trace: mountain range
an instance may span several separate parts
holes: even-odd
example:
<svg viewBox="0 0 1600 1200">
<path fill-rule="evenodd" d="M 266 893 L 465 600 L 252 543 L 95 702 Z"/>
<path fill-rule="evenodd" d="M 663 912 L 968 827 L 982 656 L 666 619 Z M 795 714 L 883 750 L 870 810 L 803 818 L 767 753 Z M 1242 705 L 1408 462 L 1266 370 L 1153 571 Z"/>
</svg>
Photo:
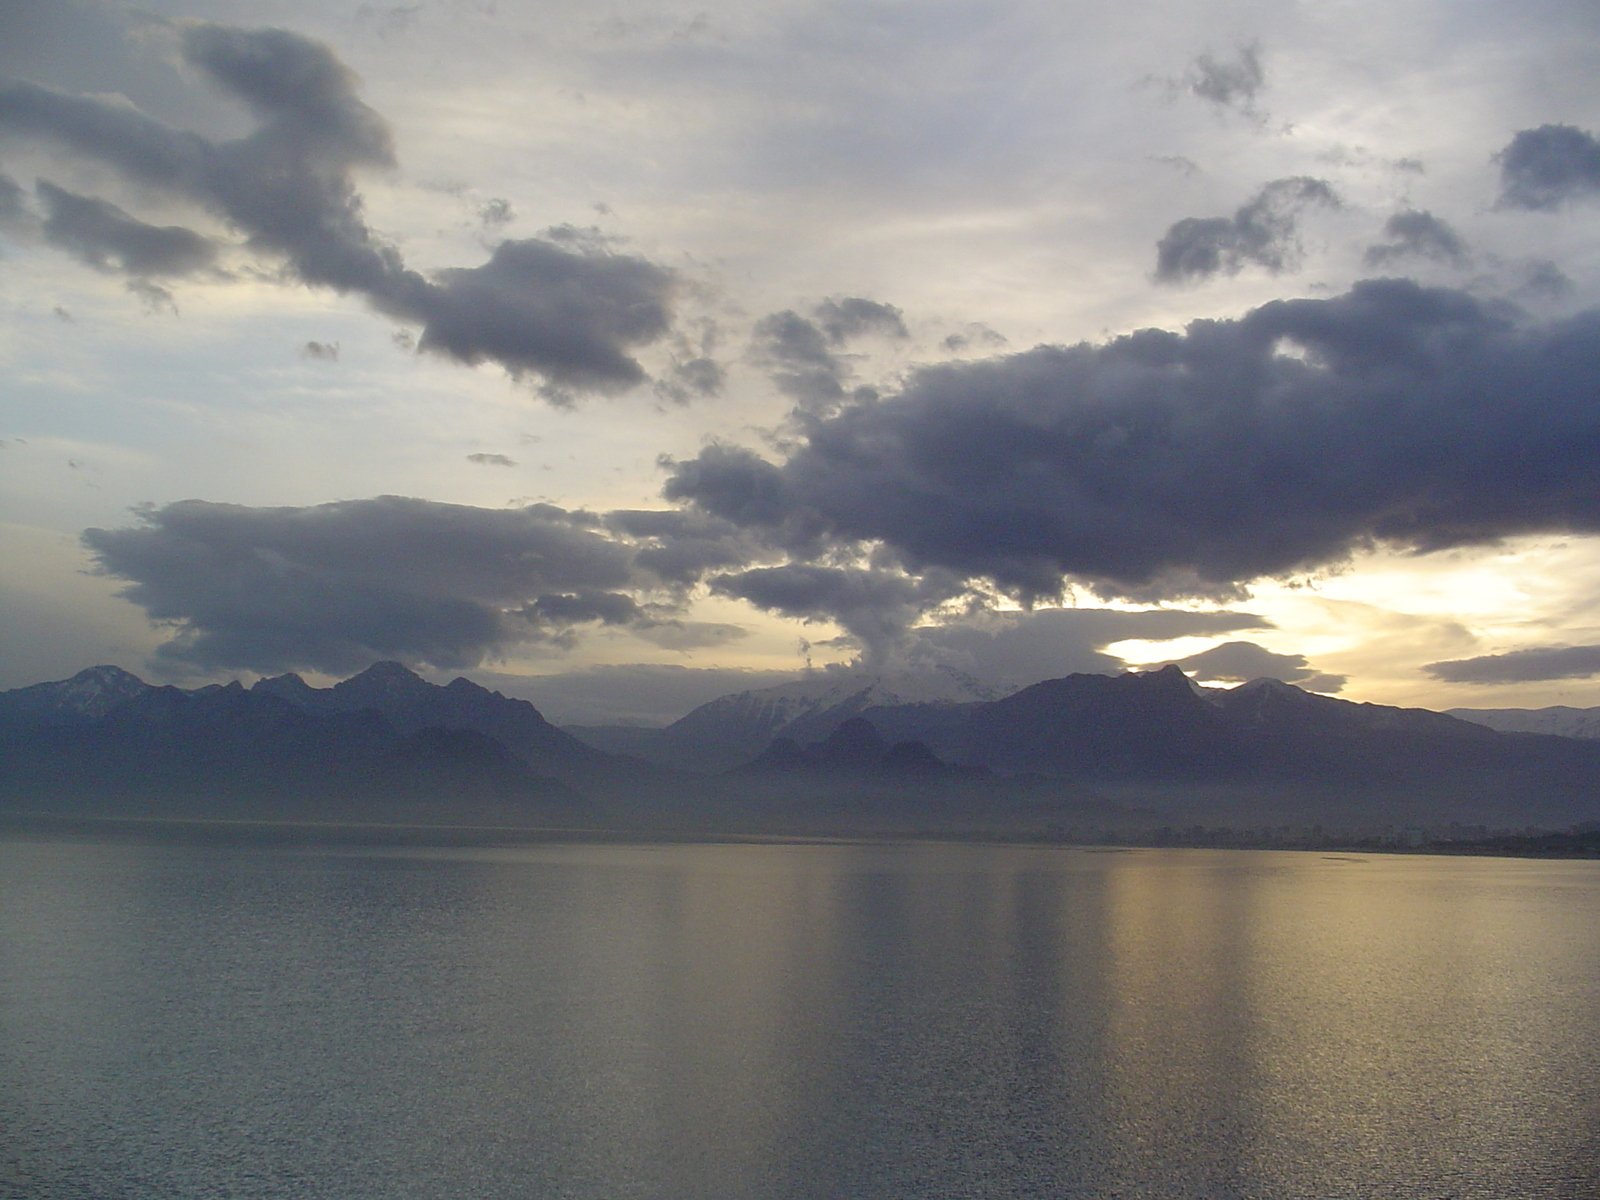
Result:
<svg viewBox="0 0 1600 1200">
<path fill-rule="evenodd" d="M 1264 678 L 1226 690 L 1198 688 L 1176 667 L 1114 676 L 1076 674 L 987 698 L 970 681 L 939 680 L 933 693 L 861 677 L 815 679 L 712 701 L 663 730 L 559 730 L 529 704 L 461 679 L 435 686 L 397 663 L 380 663 L 330 688 L 313 688 L 295 674 L 189 690 L 155 686 L 113 666 L 94 667 L 67 680 L 0 692 L 0 811 L 537 825 L 646 830 L 841 831 L 1109 829 L 1207 822 L 1248 829 L 1311 823 L 1350 829 L 1450 823 L 1558 829 L 1600 818 L 1600 740 L 1497 730 L 1445 714 L 1336 700 Z"/>
</svg>

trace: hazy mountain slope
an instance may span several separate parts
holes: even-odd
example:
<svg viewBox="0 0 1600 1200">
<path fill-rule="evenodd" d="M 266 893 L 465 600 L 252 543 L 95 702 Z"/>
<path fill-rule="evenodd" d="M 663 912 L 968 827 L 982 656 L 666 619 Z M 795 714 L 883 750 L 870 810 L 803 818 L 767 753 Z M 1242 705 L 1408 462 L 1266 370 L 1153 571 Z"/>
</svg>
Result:
<svg viewBox="0 0 1600 1200">
<path fill-rule="evenodd" d="M 1504 732 L 1534 733 L 1577 738 L 1600 739 L 1600 707 L 1580 708 L 1565 706 L 1553 706 L 1537 709 L 1495 709 L 1455 708 L 1446 710 L 1448 715 Z"/>
</svg>

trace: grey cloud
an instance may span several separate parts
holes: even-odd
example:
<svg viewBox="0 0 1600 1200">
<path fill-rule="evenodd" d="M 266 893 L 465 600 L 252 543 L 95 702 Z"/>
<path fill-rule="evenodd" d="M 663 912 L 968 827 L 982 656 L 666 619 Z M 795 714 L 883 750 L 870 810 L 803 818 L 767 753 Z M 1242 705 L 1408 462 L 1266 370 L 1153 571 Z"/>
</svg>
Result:
<svg viewBox="0 0 1600 1200">
<path fill-rule="evenodd" d="M 1326 693 L 1341 690 L 1346 677 L 1323 673 L 1311 667 L 1303 655 L 1275 653 L 1248 641 L 1230 641 L 1176 662 L 1179 667 L 1194 678 L 1202 681 L 1239 683 L 1262 677 L 1275 679 Z"/>
<path fill-rule="evenodd" d="M 946 349 L 954 353 L 958 353 L 971 349 L 981 348 L 991 350 L 1004 346 L 1008 341 L 1002 334 L 981 323 L 973 322 L 967 324 L 963 329 L 944 338 L 942 343 Z"/>
<path fill-rule="evenodd" d="M 901 310 L 892 305 L 859 297 L 845 297 L 823 301 L 814 311 L 815 320 L 831 344 L 838 345 L 857 337 L 872 333 L 896 339 L 908 337 Z"/>
<path fill-rule="evenodd" d="M 523 614 L 533 620 L 536 625 L 562 627 L 591 622 L 609 625 L 624 625 L 639 620 L 645 612 L 633 598 L 625 594 L 594 589 L 584 589 L 576 592 L 541 594 L 522 609 Z"/>
<path fill-rule="evenodd" d="M 501 243 L 482 267 L 439 271 L 436 284 L 417 296 L 411 311 L 425 320 L 419 346 L 473 364 L 493 359 L 515 377 L 533 371 L 560 385 L 607 391 L 644 381 L 644 370 L 623 348 L 653 342 L 669 329 L 672 276 L 644 259 L 601 253 L 574 253 L 552 243 L 529 239 Z"/>
<path fill-rule="evenodd" d="M 302 347 L 301 352 L 302 356 L 309 359 L 321 361 L 338 361 L 340 348 L 338 343 L 324 343 L 309 339 Z"/>
<path fill-rule="evenodd" d="M 1265 84 L 1265 73 L 1262 64 L 1259 44 L 1253 43 L 1238 47 L 1231 60 L 1215 58 L 1209 54 L 1201 54 L 1192 63 L 1185 82 L 1189 91 L 1195 96 L 1220 108 L 1228 108 L 1250 116 L 1258 116 L 1253 102 Z"/>
<path fill-rule="evenodd" d="M 745 599 L 759 607 L 801 620 L 833 620 L 846 630 L 867 653 L 868 661 L 878 661 L 917 619 L 929 609 L 959 592 L 959 584 L 945 572 L 933 571 L 919 579 L 894 571 L 790 563 L 713 577 L 710 582 L 714 593 Z"/>
<path fill-rule="evenodd" d="M 762 550 L 757 540 L 736 523 L 698 511 L 668 510 L 615 510 L 605 515 L 607 529 L 630 540 L 636 547 L 635 563 L 666 583 L 687 587 L 711 571 L 741 566 L 771 554 Z"/>
<path fill-rule="evenodd" d="M 1408 209 L 1395 214 L 1386 222 L 1384 233 L 1389 241 L 1370 246 L 1365 253 L 1365 262 L 1370 266 L 1382 266 L 1407 257 L 1421 257 L 1461 267 L 1467 265 L 1469 254 L 1465 242 L 1448 223 L 1426 211 Z"/>
<path fill-rule="evenodd" d="M 478 465 L 505 467 L 513 467 L 517 465 L 515 460 L 503 454 L 495 453 L 477 452 L 466 455 L 466 460 Z"/>
<path fill-rule="evenodd" d="M 204 669 L 311 670 L 344 673 L 380 658 L 399 658 L 443 668 L 469 667 L 522 642 L 584 620 L 625 620 L 632 574 L 629 549 L 592 528 L 594 518 L 543 504 L 497 511 L 393 496 L 297 508 L 255 508 L 190 500 L 142 511 L 131 528 L 86 530 L 83 539 L 103 574 L 128 581 L 122 594 L 176 631 L 160 652 L 170 662 Z"/>
<path fill-rule="evenodd" d="M 1586 131 L 1565 124 L 1547 124 L 1534 129 L 1519 131 L 1506 148 L 1496 156 L 1500 166 L 1502 189 L 1498 204 L 1502 207 L 1552 211 L 1570 201 L 1593 197 L 1600 193 L 1600 140 Z"/>
<path fill-rule="evenodd" d="M 615 391 L 641 382 L 645 373 L 628 351 L 661 338 L 670 324 L 673 276 L 655 264 L 583 241 L 569 245 L 538 239 L 502 242 L 481 267 L 445 270 L 432 280 L 407 267 L 399 251 L 366 226 L 354 172 L 394 166 L 392 138 L 384 120 L 356 96 L 356 78 L 326 46 L 289 32 L 197 24 L 183 27 L 182 56 L 223 92 L 248 106 L 260 125 L 246 137 L 222 143 L 170 127 L 121 102 L 61 93 L 16 79 L 0 79 L 0 129 L 45 138 L 108 165 L 131 181 L 197 202 L 239 229 L 255 251 L 281 257 L 301 282 L 365 296 L 377 310 L 423 327 L 418 345 L 465 363 L 495 361 L 515 377 L 539 374 L 555 396 L 569 389 Z"/>
<path fill-rule="evenodd" d="M 12 227 L 25 223 L 32 217 L 26 203 L 24 190 L 16 181 L 4 172 L 0 172 L 0 228 Z"/>
<path fill-rule="evenodd" d="M 837 350 L 850 341 L 871 334 L 901 340 L 908 336 L 900 310 L 892 305 L 859 297 L 828 299 L 812 309 L 809 319 L 790 309 L 771 314 L 756 323 L 754 331 L 757 354 L 773 367 L 773 382 L 794 401 L 803 413 L 817 415 L 830 410 L 845 399 L 850 367 Z"/>
<path fill-rule="evenodd" d="M 1546 299 L 1560 299 L 1570 294 L 1575 286 L 1571 278 L 1550 260 L 1535 260 L 1526 264 L 1524 281 L 1517 294 Z"/>
<path fill-rule="evenodd" d="M 188 275 L 211 266 L 216 259 L 216 247 L 209 239 L 182 226 L 155 226 L 139 220 L 109 202 L 81 195 L 40 180 L 35 188 L 44 206 L 43 235 L 49 242 L 98 270 L 112 270 L 140 277 Z"/>
<path fill-rule="evenodd" d="M 1168 284 L 1205 279 L 1218 274 L 1232 275 L 1251 264 L 1276 274 L 1296 266 L 1301 254 L 1296 232 L 1299 213 L 1311 206 L 1338 208 L 1341 202 L 1335 191 L 1325 181 L 1300 175 L 1269 182 L 1231 217 L 1187 218 L 1174 223 L 1158 243 L 1155 279 Z"/>
<path fill-rule="evenodd" d="M 811 411 L 821 411 L 840 402 L 844 397 L 845 368 L 830 348 L 829 336 L 816 324 L 790 309 L 761 318 L 754 330 L 758 351 L 773 367 L 773 380 L 779 388 L 799 405 Z"/>
<path fill-rule="evenodd" d="M 1532 648 L 1459 660 L 1440 661 L 1425 665 L 1424 669 L 1430 676 L 1441 681 L 1486 684 L 1545 681 L 1593 677 L 1600 674 L 1600 645 L 1581 645 Z"/>
<path fill-rule="evenodd" d="M 1534 531 L 1600 531 L 1593 465 L 1600 457 L 1600 426 L 1594 419 L 1594 346 L 1600 343 L 1600 311 L 1540 324 L 1460 291 L 1375 279 L 1331 299 L 1274 301 L 1233 320 L 1196 321 L 1181 333 L 1145 330 L 1100 344 L 1041 348 L 997 359 L 923 368 L 898 395 L 853 404 L 810 427 L 781 464 L 720 444 L 670 468 L 663 495 L 736 524 L 796 558 L 816 558 L 826 547 L 881 544 L 913 572 L 939 568 L 1034 598 L 1057 595 L 1065 582 L 1124 597 L 1229 596 L 1250 580 L 1319 568 L 1376 541 L 1427 551 Z"/>
<path fill-rule="evenodd" d="M 720 394 L 726 381 L 726 370 L 712 358 L 702 356 L 673 362 L 666 378 L 658 381 L 658 390 L 663 397 L 679 404 L 685 404 L 697 397 L 708 397 Z"/>
<path fill-rule="evenodd" d="M 497 230 L 512 222 L 516 216 L 515 210 L 507 199 L 494 197 L 480 204 L 477 210 L 478 219 L 484 228 Z"/>
</svg>

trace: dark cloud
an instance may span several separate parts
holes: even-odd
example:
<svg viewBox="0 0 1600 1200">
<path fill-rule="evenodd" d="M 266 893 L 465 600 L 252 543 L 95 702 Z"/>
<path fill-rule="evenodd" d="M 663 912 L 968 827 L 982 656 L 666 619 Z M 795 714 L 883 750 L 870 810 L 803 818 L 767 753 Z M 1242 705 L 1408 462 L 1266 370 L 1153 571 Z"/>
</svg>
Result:
<svg viewBox="0 0 1600 1200">
<path fill-rule="evenodd" d="M 866 653 L 869 662 L 877 663 L 923 613 L 960 592 L 959 582 L 944 572 L 932 571 L 918 579 L 890 570 L 833 567 L 793 563 L 780 566 L 759 568 L 713 577 L 709 582 L 713 593 L 740 598 L 764 609 L 804 621 L 829 620 L 842 626 Z"/>
<path fill-rule="evenodd" d="M 484 266 L 440 271 L 436 284 L 417 296 L 409 311 L 425 321 L 418 348 L 443 354 L 468 364 L 494 360 L 515 377 L 535 372 L 557 385 L 604 391 L 643 382 L 646 373 L 624 348 L 655 341 L 671 324 L 667 301 L 672 281 L 668 272 L 640 258 L 584 251 L 575 253 L 551 243 L 531 240 L 501 242 Z"/>
<path fill-rule="evenodd" d="M 702 356 L 672 363 L 667 377 L 658 382 L 658 389 L 664 397 L 680 404 L 689 403 L 692 399 L 719 395 L 726 381 L 726 370 L 712 358 Z"/>
<path fill-rule="evenodd" d="M 1519 131 L 1507 147 L 1496 156 L 1500 166 L 1502 189 L 1499 204 L 1503 207 L 1539 210 L 1553 210 L 1570 201 L 1593 197 L 1600 193 L 1600 139 L 1582 129 L 1562 124 L 1547 124 L 1534 129 Z"/>
<path fill-rule="evenodd" d="M 1440 681 L 1485 684 L 1546 681 L 1594 677 L 1600 674 L 1600 645 L 1582 645 L 1533 648 L 1460 660 L 1441 661 L 1428 664 L 1423 668 L 1429 675 Z"/>
<path fill-rule="evenodd" d="M 1183 333 L 1145 330 L 1098 345 L 1042 347 L 1005 358 L 922 368 L 898 395 L 852 404 L 809 428 L 781 464 L 720 444 L 670 468 L 663 495 L 745 528 L 796 559 L 815 559 L 828 547 L 881 545 L 913 573 L 935 568 L 994 583 L 1019 597 L 1050 598 L 1069 583 L 1132 598 L 1235 595 L 1245 582 L 1333 564 L 1374 541 L 1426 551 L 1537 531 L 1600 531 L 1600 493 L 1593 484 L 1600 439 L 1594 399 L 1594 346 L 1600 343 L 1600 311 L 1540 324 L 1459 291 L 1376 279 L 1331 299 L 1275 301 L 1234 320 L 1196 321 Z"/>
<path fill-rule="evenodd" d="M 1176 665 L 1197 680 L 1208 682 L 1240 683 L 1259 678 L 1270 678 L 1325 693 L 1341 690 L 1346 677 L 1320 672 L 1311 667 L 1303 655 L 1275 653 L 1248 641 L 1230 641 L 1184 659 L 1176 660 Z"/>
<path fill-rule="evenodd" d="M 355 76 L 322 44 L 282 30 L 246 30 L 207 24 L 182 26 L 182 58 L 225 94 L 249 108 L 259 125 L 250 135 L 217 142 L 164 124 L 116 100 L 66 94 L 19 80 L 0 78 L 0 129 L 47 139 L 111 167 L 132 182 L 200 204 L 241 232 L 253 250 L 282 259 L 300 282 L 364 296 L 378 311 L 422 327 L 419 346 L 465 363 L 496 362 L 514 376 L 539 375 L 553 397 L 574 390 L 618 391 L 643 381 L 645 373 L 629 351 L 659 339 L 670 326 L 673 276 L 657 265 L 581 239 L 566 245 L 545 238 L 502 242 L 481 267 L 445 270 L 430 280 L 406 266 L 400 252 L 367 226 L 354 176 L 358 170 L 391 168 L 395 161 L 391 135 L 385 120 L 357 97 Z"/>
<path fill-rule="evenodd" d="M 47 241 L 96 269 L 119 272 L 139 277 L 188 275 L 213 265 L 217 247 L 207 238 L 185 227 L 152 225 L 139 220 L 111 203 L 71 192 L 41 179 L 35 188 L 44 208 L 43 234 Z"/>
<path fill-rule="evenodd" d="M 1270 181 L 1230 218 L 1186 218 L 1174 224 L 1158 242 L 1155 278 L 1162 283 L 1175 283 L 1202 280 L 1218 274 L 1232 275 L 1251 264 L 1276 274 L 1297 265 L 1301 254 L 1296 232 L 1299 215 L 1309 206 L 1337 208 L 1341 202 L 1332 187 L 1320 179 L 1301 176 Z"/>
<path fill-rule="evenodd" d="M 1253 43 L 1238 47 L 1231 59 L 1221 59 L 1202 53 L 1193 62 L 1185 79 L 1186 87 L 1191 94 L 1219 108 L 1231 109 L 1253 117 L 1258 116 L 1254 101 L 1266 82 L 1259 44 Z"/>
<path fill-rule="evenodd" d="M 505 467 L 513 467 L 517 465 L 515 460 L 503 454 L 495 453 L 477 452 L 466 455 L 466 460 L 478 465 Z"/>
<path fill-rule="evenodd" d="M 301 348 L 301 356 L 313 360 L 334 362 L 339 359 L 340 348 L 338 343 L 324 343 L 309 339 Z"/>
<path fill-rule="evenodd" d="M 858 297 L 845 297 L 823 301 L 814 311 L 814 319 L 831 344 L 840 345 L 849 340 L 868 334 L 875 334 L 895 339 L 903 339 L 909 336 L 900 309 L 892 305 Z"/>
<path fill-rule="evenodd" d="M 644 611 L 632 597 L 620 593 L 591 589 L 585 589 L 575 592 L 542 594 L 521 609 L 523 614 L 530 617 L 535 625 L 562 628 L 577 624 L 596 622 L 607 625 L 624 625 L 637 621 L 644 616 Z"/>
<path fill-rule="evenodd" d="M 871 334 L 898 340 L 908 337 L 901 312 L 897 307 L 858 296 L 829 299 L 812 308 L 810 318 L 789 309 L 763 317 L 754 328 L 755 355 L 772 368 L 772 379 L 781 391 L 795 401 L 802 414 L 818 415 L 831 410 L 848 397 L 846 386 L 852 373 L 848 362 L 838 351 L 849 342 Z"/>
<path fill-rule="evenodd" d="M 1394 214 L 1386 223 L 1384 232 L 1389 241 L 1369 246 L 1364 257 L 1369 266 L 1381 267 L 1407 257 L 1419 257 L 1463 267 L 1470 259 L 1465 242 L 1448 223 L 1426 211 L 1408 209 Z"/>
<path fill-rule="evenodd" d="M 843 383 L 848 371 L 830 347 L 830 338 L 819 325 L 791 310 L 785 310 L 760 319 L 753 330 L 757 354 L 772 367 L 772 379 L 782 392 L 807 411 L 823 411 L 843 401 L 845 393 Z"/>
<path fill-rule="evenodd" d="M 748 531 L 731 521 L 692 510 L 616 510 L 606 514 L 606 528 L 629 541 L 636 547 L 635 564 L 669 585 L 688 586 L 709 572 L 740 566 L 771 556 Z"/>
<path fill-rule="evenodd" d="M 475 665 L 525 641 L 552 636 L 578 622 L 617 623 L 643 617 L 627 593 L 632 579 L 631 550 L 594 528 L 595 518 L 542 504 L 496 511 L 392 496 L 297 508 L 253 508 L 191 500 L 141 511 L 134 527 L 86 530 L 83 539 L 103 573 L 129 582 L 122 594 L 175 631 L 160 652 L 168 661 L 201 669 L 308 670 L 344 673 L 385 657 L 453 669 Z"/>
</svg>

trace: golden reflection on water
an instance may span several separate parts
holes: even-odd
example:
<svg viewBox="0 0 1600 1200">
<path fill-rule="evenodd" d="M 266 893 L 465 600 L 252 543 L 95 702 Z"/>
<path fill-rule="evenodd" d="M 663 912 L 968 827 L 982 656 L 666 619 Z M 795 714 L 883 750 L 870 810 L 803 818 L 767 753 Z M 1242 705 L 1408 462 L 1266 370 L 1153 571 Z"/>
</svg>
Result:
<svg viewBox="0 0 1600 1200">
<path fill-rule="evenodd" d="M 1595 864 L 1200 851 L 1127 851 L 951 845 L 556 846 L 425 851 L 0 846 L 0 1173 L 61 1171 L 63 1194 L 119 1193 L 130 1177 L 159 1182 L 169 1194 L 556 1195 L 585 1197 L 1133 1195 L 1155 1197 L 1582 1197 L 1600 1158 L 1600 886 Z"/>
</svg>

